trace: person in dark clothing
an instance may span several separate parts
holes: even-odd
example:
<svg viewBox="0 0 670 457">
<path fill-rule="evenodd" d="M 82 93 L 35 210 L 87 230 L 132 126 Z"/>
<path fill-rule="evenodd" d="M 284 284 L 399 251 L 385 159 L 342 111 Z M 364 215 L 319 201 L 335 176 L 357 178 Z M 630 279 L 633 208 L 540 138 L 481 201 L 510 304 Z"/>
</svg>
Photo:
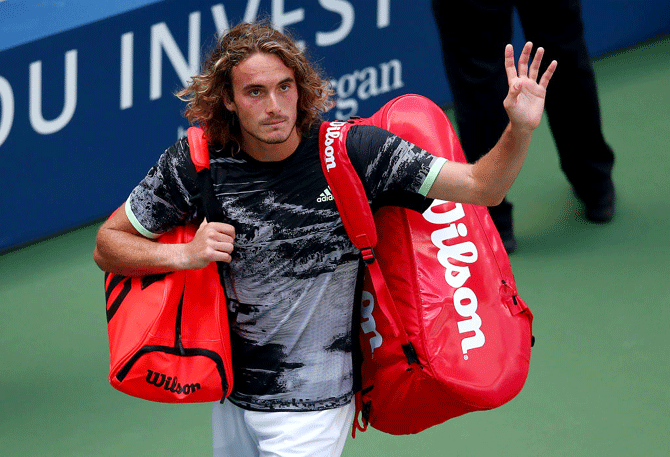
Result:
<svg viewBox="0 0 670 457">
<path fill-rule="evenodd" d="M 526 39 L 545 49 L 546 62 L 558 60 L 560 68 L 552 80 L 552 90 L 547 94 L 545 106 L 549 124 L 560 158 L 560 164 L 577 197 L 584 202 L 587 220 L 597 223 L 608 223 L 614 215 L 615 191 L 611 175 L 614 162 L 614 153 L 603 137 L 599 103 L 595 78 L 584 40 L 580 0 L 460 0 L 456 2 L 432 0 L 432 9 L 439 33 L 447 78 L 452 91 L 459 135 L 468 162 L 474 162 L 490 150 L 508 123 L 507 115 L 501 104 L 507 93 L 507 79 L 502 63 L 501 49 L 511 41 L 513 29 L 513 9 L 517 10 Z M 492 218 L 500 233 L 506 248 L 511 254 L 516 248 L 512 219 L 512 204 L 505 198 L 501 204 L 489 208 Z"/>
</svg>

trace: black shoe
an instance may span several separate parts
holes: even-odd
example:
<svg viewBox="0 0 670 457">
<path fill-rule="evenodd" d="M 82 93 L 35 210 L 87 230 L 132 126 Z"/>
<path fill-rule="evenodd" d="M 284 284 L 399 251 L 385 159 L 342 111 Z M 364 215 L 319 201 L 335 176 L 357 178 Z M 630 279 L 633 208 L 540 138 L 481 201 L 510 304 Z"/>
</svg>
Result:
<svg viewBox="0 0 670 457">
<path fill-rule="evenodd" d="M 609 222 L 613 219 L 615 212 L 615 207 L 616 195 L 612 181 L 610 180 L 606 187 L 606 192 L 593 202 L 584 201 L 585 207 L 585 213 L 586 219 L 594 223 L 604 224 Z"/>
<path fill-rule="evenodd" d="M 591 207 L 586 206 L 586 218 L 591 222 L 595 223 L 604 224 L 609 223 L 613 219 L 615 211 L 615 206 L 613 202 L 609 204 L 595 206 Z"/>
<path fill-rule="evenodd" d="M 498 231 L 505 249 L 508 255 L 516 251 L 517 245 L 513 230 L 512 215 L 512 206 L 506 199 L 500 205 L 488 208 L 492 219 Z"/>
<path fill-rule="evenodd" d="M 509 255 L 515 252 L 517 247 L 517 242 L 514 235 L 511 230 L 504 233 L 499 231 L 503 245 L 508 255 Z"/>
</svg>

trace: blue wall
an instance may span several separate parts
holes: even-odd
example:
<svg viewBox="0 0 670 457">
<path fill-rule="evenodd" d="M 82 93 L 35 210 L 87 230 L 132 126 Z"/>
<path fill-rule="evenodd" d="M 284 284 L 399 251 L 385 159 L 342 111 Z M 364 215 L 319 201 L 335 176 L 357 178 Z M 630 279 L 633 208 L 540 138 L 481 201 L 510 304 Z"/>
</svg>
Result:
<svg viewBox="0 0 670 457">
<path fill-rule="evenodd" d="M 429 0 L 410 2 L 398 0 L 194 0 L 188 1 L 166 0 L 155 4 L 0 52 L 0 187 L 0 251 L 30 242 L 104 217 L 121 204 L 164 149 L 180 136 L 188 125 L 180 115 L 183 105 L 173 95 L 199 67 L 200 50 L 210 48 L 217 33 L 242 20 L 271 15 L 277 28 L 288 27 L 304 43 L 310 55 L 323 67 L 339 91 L 340 101 L 330 117 L 368 116 L 385 102 L 402 93 L 420 93 L 443 105 L 451 100 L 442 65 L 437 34 L 430 11 Z M 596 55 L 670 31 L 670 0 L 582 0 L 589 52 Z M 522 43 L 521 33 L 516 33 L 515 44 Z"/>
</svg>

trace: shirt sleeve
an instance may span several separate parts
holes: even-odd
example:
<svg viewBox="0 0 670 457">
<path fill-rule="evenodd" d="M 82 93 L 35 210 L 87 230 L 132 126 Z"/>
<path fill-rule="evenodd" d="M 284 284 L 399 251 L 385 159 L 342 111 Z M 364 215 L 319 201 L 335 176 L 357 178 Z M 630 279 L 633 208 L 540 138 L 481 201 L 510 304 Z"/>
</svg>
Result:
<svg viewBox="0 0 670 457">
<path fill-rule="evenodd" d="M 347 151 L 353 165 L 362 181 L 369 199 L 375 207 L 387 205 L 401 206 L 422 211 L 432 202 L 426 196 L 446 160 L 435 156 L 411 143 L 381 128 L 365 125 L 355 125 L 349 131 L 347 137 Z"/>
<path fill-rule="evenodd" d="M 196 206 L 193 201 L 194 197 L 197 193 L 195 177 L 195 170 L 188 153 L 188 143 L 186 139 L 181 139 L 162 154 L 155 165 L 150 169 L 146 176 L 132 191 L 125 205 L 127 215 L 130 221 L 137 230 L 146 237 L 155 238 L 181 224 L 196 217 Z"/>
</svg>

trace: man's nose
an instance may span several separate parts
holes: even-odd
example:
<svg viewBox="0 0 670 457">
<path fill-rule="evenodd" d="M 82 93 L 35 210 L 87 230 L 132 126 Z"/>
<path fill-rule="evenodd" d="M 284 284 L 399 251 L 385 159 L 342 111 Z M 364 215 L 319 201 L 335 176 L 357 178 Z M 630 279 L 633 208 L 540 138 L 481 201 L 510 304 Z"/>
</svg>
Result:
<svg viewBox="0 0 670 457">
<path fill-rule="evenodd" d="M 279 104 L 278 104 L 276 95 L 272 93 L 268 96 L 267 101 L 266 112 L 271 113 L 278 113 L 280 110 Z"/>
</svg>

